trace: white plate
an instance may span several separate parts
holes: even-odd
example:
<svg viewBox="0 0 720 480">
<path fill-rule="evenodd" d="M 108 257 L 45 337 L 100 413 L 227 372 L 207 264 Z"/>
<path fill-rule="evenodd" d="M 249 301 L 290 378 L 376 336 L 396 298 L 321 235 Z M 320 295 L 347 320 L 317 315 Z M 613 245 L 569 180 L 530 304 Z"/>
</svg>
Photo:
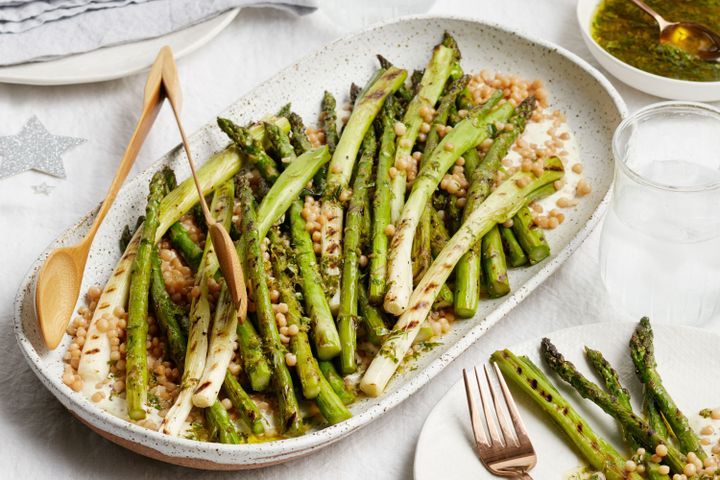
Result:
<svg viewBox="0 0 720 480">
<path fill-rule="evenodd" d="M 720 335 L 690 327 L 655 325 L 655 350 L 659 371 L 669 392 L 691 421 L 695 420 L 700 409 L 714 406 L 718 398 L 708 386 L 720 384 L 720 357 L 716 353 Z M 464 386 L 458 371 L 458 381 L 431 411 L 422 429 L 417 446 L 414 468 L 415 480 L 497 479 L 485 470 L 474 452 Z M 567 329 L 547 335 L 564 355 L 591 379 L 595 378 L 584 360 L 583 347 L 587 346 L 601 351 L 618 371 L 621 381 L 631 393 L 636 411 L 641 411 L 638 402 L 643 394 L 628 353 L 628 342 L 635 327 L 635 323 L 601 323 Z M 535 479 L 561 479 L 584 463 L 560 431 L 536 405 L 510 383 L 514 395 L 538 456 L 538 464 L 530 473 Z M 589 401 L 584 400 L 546 367 L 539 354 L 540 338 L 508 348 L 517 355 L 526 354 L 547 374 L 551 381 L 589 423 L 594 430 L 622 452 L 626 452 L 614 420 Z M 477 363 L 480 367 L 487 359 L 477 359 Z M 498 349 L 507 347 L 499 344 Z"/>
<path fill-rule="evenodd" d="M 673 79 L 643 71 L 616 58 L 601 47 L 592 37 L 590 29 L 594 15 L 601 0 L 579 0 L 576 9 L 577 18 L 584 42 L 598 62 L 614 76 L 623 82 L 632 87 L 649 94 L 673 100 L 706 101 L 720 101 L 720 82 L 701 82 Z"/>
<path fill-rule="evenodd" d="M 44 62 L 36 62 L 0 67 L 0 82 L 33 85 L 58 85 L 90 83 L 120 78 L 134 74 L 150 67 L 161 47 L 168 45 L 172 48 L 176 59 L 189 54 L 208 42 L 217 35 L 237 16 L 239 9 L 233 9 L 204 22 L 160 37 L 122 45 L 113 46 Z"/>
<path fill-rule="evenodd" d="M 323 90 L 328 88 L 343 104 L 351 82 L 364 83 L 377 68 L 374 54 L 381 53 L 399 65 L 412 69 L 425 66 L 431 50 L 446 30 L 454 34 L 463 53 L 463 68 L 470 73 L 491 68 L 529 78 L 543 78 L 549 87 L 553 107 L 567 113 L 569 126 L 575 135 L 585 167 L 584 174 L 593 186 L 593 192 L 571 211 L 562 225 L 548 234 L 553 250 L 552 257 L 536 266 L 511 271 L 514 292 L 501 299 L 482 302 L 475 319 L 456 323 L 456 327 L 443 338 L 442 344 L 418 358 L 416 366 L 393 378 L 385 394 L 378 398 L 360 400 L 352 406 L 353 419 L 298 438 L 253 445 L 221 445 L 168 437 L 109 415 L 62 383 L 62 356 L 69 343 L 69 337 L 54 351 L 47 351 L 39 335 L 30 295 L 36 271 L 48 252 L 41 253 L 18 292 L 14 321 L 20 347 L 34 371 L 53 394 L 71 411 L 96 429 L 145 449 L 143 453 L 178 463 L 201 465 L 210 468 L 250 468 L 295 458 L 337 440 L 380 416 L 419 389 L 546 279 L 582 242 L 600 219 L 606 205 L 613 174 L 611 143 L 612 133 L 626 111 L 623 101 L 607 80 L 583 60 L 559 47 L 498 26 L 465 19 L 424 17 L 406 19 L 374 27 L 356 35 L 336 41 L 271 78 L 243 97 L 222 114 L 242 124 L 276 111 L 288 101 L 310 123 L 317 117 Z M 84 287 L 105 283 L 120 254 L 117 245 L 118 234 L 126 224 L 134 224 L 138 213 L 145 208 L 148 181 L 155 170 L 164 163 L 173 167 L 180 179 L 187 178 L 189 172 L 182 149 L 176 148 L 143 173 L 125 185 L 96 237 L 84 279 Z M 213 120 L 189 139 L 195 158 L 201 162 L 228 144 Z M 51 247 L 75 243 L 88 228 L 90 216 L 68 230 Z"/>
</svg>

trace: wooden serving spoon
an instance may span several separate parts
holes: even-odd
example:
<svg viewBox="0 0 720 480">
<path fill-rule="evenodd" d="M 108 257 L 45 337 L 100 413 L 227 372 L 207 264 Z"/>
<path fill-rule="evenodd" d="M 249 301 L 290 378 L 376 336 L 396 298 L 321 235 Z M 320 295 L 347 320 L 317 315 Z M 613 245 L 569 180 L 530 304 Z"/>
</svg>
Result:
<svg viewBox="0 0 720 480">
<path fill-rule="evenodd" d="M 630 0 L 649 15 L 653 17 L 658 24 L 660 31 L 660 42 L 663 44 L 670 44 L 679 48 L 706 61 L 717 61 L 720 57 L 720 34 L 701 24 L 690 22 L 670 22 L 649 6 L 643 0 Z"/>
<path fill-rule="evenodd" d="M 165 94 L 172 108 L 176 120 L 198 194 L 210 237 L 217 256 L 221 271 L 225 279 L 235 306 L 238 318 L 241 322 L 245 319 L 247 312 L 247 293 L 242 269 L 235 246 L 229 234 L 223 225 L 215 221 L 210 212 L 202 191 L 196 172 L 190 149 L 179 113 L 181 109 L 182 95 L 175 61 L 170 47 L 166 46 L 162 48 L 159 56 L 165 55 L 162 73 L 162 81 Z"/>
<path fill-rule="evenodd" d="M 59 344 L 67 327 L 79 295 L 88 254 L 95 235 L 116 197 L 118 191 L 133 165 L 163 102 L 162 75 L 165 61 L 162 50 L 151 67 L 145 86 L 142 112 L 105 199 L 101 206 L 91 227 L 83 240 L 74 246 L 56 248 L 50 253 L 38 273 L 35 289 L 35 306 L 41 332 L 48 349 L 54 349 Z"/>
</svg>

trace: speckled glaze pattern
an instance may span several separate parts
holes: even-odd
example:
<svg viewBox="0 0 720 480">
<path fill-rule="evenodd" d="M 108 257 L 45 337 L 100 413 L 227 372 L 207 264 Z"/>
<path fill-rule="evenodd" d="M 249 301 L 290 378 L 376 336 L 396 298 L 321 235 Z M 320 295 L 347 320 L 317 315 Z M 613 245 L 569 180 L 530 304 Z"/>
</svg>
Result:
<svg viewBox="0 0 720 480">
<path fill-rule="evenodd" d="M 170 437 L 138 426 L 108 414 L 62 383 L 63 355 L 69 343 L 69 337 L 54 351 L 47 351 L 40 336 L 33 306 L 33 288 L 36 272 L 51 248 L 74 243 L 86 232 L 95 212 L 90 213 L 56 240 L 33 264 L 16 297 L 14 327 L 20 347 L 32 369 L 61 403 L 84 422 L 114 441 L 143 454 L 171 462 L 201 468 L 232 469 L 255 468 L 303 456 L 338 440 L 381 416 L 417 391 L 547 278 L 582 242 L 600 219 L 606 207 L 613 174 L 613 160 L 610 147 L 612 132 L 626 112 L 624 101 L 601 74 L 575 55 L 561 48 L 503 27 L 459 18 L 413 17 L 377 26 L 345 39 L 338 40 L 276 75 L 240 99 L 222 114 L 242 124 L 276 111 L 289 100 L 308 123 L 317 116 L 323 89 L 331 90 L 342 103 L 352 82 L 363 84 L 376 68 L 374 53 L 380 53 L 405 68 L 421 68 L 426 62 L 430 51 L 446 29 L 456 37 L 463 54 L 463 67 L 466 72 L 477 72 L 484 68 L 544 80 L 550 92 L 551 106 L 565 112 L 569 126 L 579 144 L 586 177 L 593 186 L 593 192 L 567 215 L 567 221 L 547 235 L 554 251 L 552 257 L 538 265 L 511 271 L 513 293 L 501 299 L 482 301 L 475 319 L 455 323 L 453 330 L 443 337 L 441 345 L 426 353 L 392 380 L 385 394 L 378 398 L 360 400 L 352 406 L 353 417 L 345 422 L 296 438 L 251 445 L 224 445 Z M 133 224 L 143 210 L 150 176 L 162 165 L 170 165 L 182 179 L 189 174 L 184 152 L 179 146 L 124 186 L 95 240 L 85 274 L 83 291 L 91 285 L 104 284 L 120 255 L 117 243 L 119 233 L 125 224 Z M 227 140 L 211 120 L 205 127 L 191 136 L 190 143 L 196 159 L 200 162 L 225 146 Z"/>
</svg>

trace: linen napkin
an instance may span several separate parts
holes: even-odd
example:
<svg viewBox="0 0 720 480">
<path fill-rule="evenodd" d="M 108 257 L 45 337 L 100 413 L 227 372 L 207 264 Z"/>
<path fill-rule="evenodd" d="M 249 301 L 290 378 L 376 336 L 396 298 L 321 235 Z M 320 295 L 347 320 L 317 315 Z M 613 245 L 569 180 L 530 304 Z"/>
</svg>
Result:
<svg viewBox="0 0 720 480">
<path fill-rule="evenodd" d="M 121 7 L 133 3 L 144 3 L 151 0 L 47 0 L 43 1 L 33 0 L 7 0 L 7 4 L 0 3 L 0 33 L 19 33 L 36 27 L 48 22 L 78 15 L 87 11 Z"/>
<path fill-rule="evenodd" d="M 299 14 L 309 13 L 316 7 L 313 0 L 87 0 L 0 0 L 0 66 L 47 60 L 90 51 L 100 48 L 158 37 L 202 22 L 236 7 L 267 6 L 283 9 Z"/>
</svg>

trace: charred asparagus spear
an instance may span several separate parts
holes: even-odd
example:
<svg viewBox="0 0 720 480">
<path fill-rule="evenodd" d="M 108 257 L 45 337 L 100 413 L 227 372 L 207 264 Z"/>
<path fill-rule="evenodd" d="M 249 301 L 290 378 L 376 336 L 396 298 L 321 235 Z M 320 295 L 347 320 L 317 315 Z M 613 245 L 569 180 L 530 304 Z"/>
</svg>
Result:
<svg viewBox="0 0 720 480">
<path fill-rule="evenodd" d="M 498 297 L 509 293 L 510 289 L 507 276 L 507 267 L 503 250 L 491 247 L 498 247 L 501 242 L 499 233 L 494 230 L 490 233 L 491 238 L 472 248 L 459 262 L 456 274 L 455 287 L 455 309 L 457 314 L 463 317 L 469 317 L 475 314 L 479 300 L 479 291 L 481 252 L 485 253 L 483 261 L 488 291 L 491 296 Z M 463 220 L 486 198 L 489 193 L 497 171 L 501 167 L 501 162 L 516 139 L 522 132 L 534 108 L 536 98 L 530 97 L 518 105 L 506 124 L 512 126 L 510 131 L 505 130 L 497 136 L 473 176 L 473 181 L 469 189 L 463 213 Z"/>
<path fill-rule="evenodd" d="M 152 269 L 152 281 L 150 293 L 156 319 L 166 337 L 169 353 L 175 364 L 181 367 L 184 365 L 187 340 L 186 334 L 183 331 L 182 324 L 187 325 L 187 319 L 184 310 L 172 301 L 172 300 L 167 292 L 161 269 L 161 261 L 157 251 L 157 247 L 154 247 L 151 255 Z"/>
<path fill-rule="evenodd" d="M 638 377 L 653 397 L 659 410 L 666 419 L 677 439 L 681 450 L 686 453 L 693 452 L 702 460 L 707 457 L 696 434 L 689 425 L 688 420 L 678 407 L 663 385 L 662 380 L 658 373 L 654 354 L 653 333 L 648 317 L 642 317 L 630 341 L 630 352 Z"/>
<path fill-rule="evenodd" d="M 355 400 L 355 396 L 346 386 L 342 376 L 337 372 L 332 362 L 328 361 L 319 361 L 319 367 L 322 373 L 335 393 L 341 400 L 343 404 L 352 404 Z"/>
<path fill-rule="evenodd" d="M 458 96 L 466 87 L 469 81 L 470 76 L 463 76 L 451 83 L 444 94 L 441 99 L 431 126 L 431 128 L 427 135 L 424 148 L 424 158 L 428 158 L 433 152 L 437 146 L 440 140 L 440 136 L 438 131 L 438 127 L 443 126 L 447 124 L 452 105 L 456 102 Z"/>
<path fill-rule="evenodd" d="M 329 91 L 325 91 L 323 97 L 321 104 L 321 124 L 325 137 L 325 141 L 331 156 L 336 148 L 339 138 L 337 126 L 336 101 L 334 97 Z M 325 190 L 327 175 L 327 165 L 323 165 L 314 177 L 314 190 L 321 196 Z"/>
<path fill-rule="evenodd" d="M 152 252 L 155 242 L 154 240 L 159 223 L 159 206 L 166 190 L 166 180 L 163 172 L 157 172 L 153 177 L 150 184 L 146 213 L 137 254 L 133 262 L 128 304 L 126 372 L 126 392 L 128 416 L 133 420 L 143 419 L 146 415 L 145 406 L 147 399 L 148 377 L 146 344 L 148 331 L 147 312 L 152 269 Z"/>
<path fill-rule="evenodd" d="M 263 147 L 262 142 L 253 137 L 247 128 L 242 127 L 225 118 L 218 117 L 217 122 L 222 131 L 232 140 L 240 151 L 243 152 L 256 167 L 262 176 L 271 183 L 275 181 L 279 175 L 279 170 L 276 163 L 266 152 Z"/>
<path fill-rule="evenodd" d="M 305 309 L 311 320 L 313 336 L 318 358 L 322 360 L 328 360 L 338 355 L 341 350 L 340 339 L 328 301 L 323 290 L 323 284 L 313 247 L 312 239 L 305 227 L 306 223 L 301 214 L 303 207 L 301 200 L 296 200 L 290 208 L 290 220 L 292 241 L 295 249 L 295 255 L 299 268 L 301 277 Z"/>
<path fill-rule="evenodd" d="M 190 237 L 186 229 L 181 223 L 177 222 L 170 227 L 168 234 L 169 239 L 172 244 L 180 253 L 182 257 L 191 269 L 196 272 L 200 264 L 202 257 L 203 251 Z"/>
<path fill-rule="evenodd" d="M 336 100 L 330 92 L 325 91 L 323 97 L 321 105 L 322 119 L 322 127 L 325 134 L 325 140 L 331 154 L 335 152 L 339 138 L 337 127 Z"/>
<path fill-rule="evenodd" d="M 285 355 L 286 351 L 280 339 L 272 307 L 257 227 L 257 220 L 254 199 L 247 178 L 241 178 L 239 185 L 240 190 L 239 195 L 242 207 L 242 223 L 244 251 L 248 273 L 251 282 L 258 323 L 264 345 L 271 363 L 273 372 L 272 380 L 278 403 L 280 431 L 294 435 L 301 433 L 302 429 L 302 420 L 291 376 L 286 364 Z"/>
<path fill-rule="evenodd" d="M 255 328 L 252 321 L 247 321 L 237 324 L 237 335 L 238 347 L 244 370 L 254 391 L 261 392 L 266 390 L 270 383 L 272 372 L 267 360 L 263 353 L 262 341 Z"/>
<path fill-rule="evenodd" d="M 415 95 L 409 104 L 403 117 L 404 133 L 398 136 L 395 154 L 395 165 L 406 163 L 411 154 L 423 122 L 423 117 L 427 117 L 426 112 L 434 107 L 441 95 L 448 79 L 455 59 L 455 53 L 453 49 L 445 46 L 441 43 L 434 48 L 431 58 L 423 73 Z M 397 222 L 400 217 L 404 203 L 407 179 L 406 172 L 402 169 L 398 169 L 397 175 L 392 179 L 392 188 L 393 194 L 391 206 L 391 218 L 393 223 Z"/>
<path fill-rule="evenodd" d="M 500 224 L 499 228 L 502 239 L 503 246 L 506 253 L 506 260 L 511 267 L 519 267 L 528 263 L 528 259 L 512 229 Z"/>
<path fill-rule="evenodd" d="M 394 124 L 399 107 L 394 97 L 390 96 L 386 101 L 378 120 L 381 131 L 373 207 L 372 242 L 372 254 L 370 258 L 370 269 L 368 293 L 370 301 L 376 305 L 381 303 L 385 293 L 386 285 L 388 238 L 386 229 L 391 222 L 391 207 L 392 195 L 390 170 L 393 166 L 394 160 L 396 134 Z"/>
<path fill-rule="evenodd" d="M 342 349 L 340 356 L 340 367 L 343 374 L 353 373 L 357 368 L 355 356 L 356 352 L 356 332 L 358 317 L 358 296 L 360 269 L 359 271 L 360 241 L 364 211 L 367 205 L 368 195 L 376 149 L 376 140 L 373 132 L 369 130 L 364 140 L 353 187 L 353 193 L 347 210 L 343 248 L 343 265 L 340 295 L 340 305 L 338 315 L 338 329 Z"/>
<path fill-rule="evenodd" d="M 289 242 L 282 236 L 277 226 L 270 231 L 269 237 L 271 244 L 270 250 L 276 284 L 282 301 L 288 307 L 286 315 L 288 327 L 297 328 L 297 333 L 291 336 L 290 349 L 296 358 L 296 371 L 302 387 L 304 398 L 311 399 L 316 398 L 320 390 L 320 372 L 314 360 L 307 332 L 309 320 L 302 317 L 301 309 L 293 287 L 292 281 L 288 272 L 296 268 L 291 262 L 285 251 L 289 248 Z"/>
<path fill-rule="evenodd" d="M 506 379 L 513 383 L 533 400 L 565 433 L 573 444 L 577 448 L 588 463 L 595 469 L 602 472 L 608 480 L 642 480 L 642 476 L 634 472 L 625 472 L 625 459 L 608 443 L 594 432 L 590 426 L 567 401 L 540 370 L 527 357 L 519 358 L 507 349 L 494 352 L 491 358 L 498 366 Z"/>
<path fill-rule="evenodd" d="M 482 264 L 488 295 L 492 298 L 502 297 L 510 292 L 510 286 L 507 271 L 507 265 L 501 237 L 497 224 L 483 238 L 481 242 L 482 248 Z M 472 298 L 479 298 L 479 288 L 480 276 L 479 272 L 467 272 L 458 268 L 456 278 L 456 283 L 460 281 L 463 273 L 467 273 L 468 277 L 472 277 L 474 284 L 478 284 L 476 291 Z M 467 293 L 463 294 L 463 290 L 458 287 L 456 291 L 455 302 L 464 304 L 468 302 L 458 302 L 458 296 L 467 301 Z M 462 316 L 468 316 L 468 313 L 474 314 L 474 311 L 470 312 L 464 311 Z"/>
<path fill-rule="evenodd" d="M 527 255 L 531 264 L 535 264 L 541 261 L 550 254 L 550 248 L 541 229 L 534 224 L 532 215 L 528 207 L 523 207 L 513 219 L 513 224 L 512 229 L 518 241 Z"/>
<path fill-rule="evenodd" d="M 605 392 L 578 372 L 572 363 L 566 360 L 557 350 L 550 340 L 546 338 L 541 343 L 541 354 L 551 369 L 557 373 L 560 377 L 576 389 L 581 396 L 592 401 L 622 424 L 627 434 L 649 451 L 654 451 L 658 445 L 663 444 L 667 447 L 668 453 L 664 460 L 673 471 L 682 472 L 686 463 L 685 455 L 670 444 L 655 431 L 650 426 L 647 422 L 617 402 L 616 397 Z"/>
<path fill-rule="evenodd" d="M 233 406 L 251 431 L 255 434 L 260 434 L 264 432 L 264 426 L 262 420 L 262 415 L 257 406 L 238 382 L 230 371 L 226 371 L 225 377 L 223 385 L 225 391 Z"/>
<path fill-rule="evenodd" d="M 606 390 L 615 398 L 619 405 L 629 411 L 632 411 L 630 396 L 628 391 L 621 384 L 617 372 L 604 357 L 601 352 L 585 347 L 585 356 L 595 372 L 602 380 Z M 624 426 L 620 424 L 621 431 L 628 444 L 633 446 L 638 444 L 627 431 L 626 433 Z"/>
<path fill-rule="evenodd" d="M 389 331 L 386 326 L 383 318 L 383 314 L 381 310 L 371 304 L 365 287 L 361 281 L 358 286 L 359 311 L 367 333 L 368 341 L 375 345 L 380 345 Z"/>
<path fill-rule="evenodd" d="M 264 122 L 265 133 L 274 152 L 280 162 L 280 166 L 293 162 L 297 156 L 288 135 L 284 132 L 275 124 L 268 122 Z"/>
<path fill-rule="evenodd" d="M 320 391 L 315 400 L 321 413 L 329 424 L 336 424 L 348 419 L 352 416 L 340 395 L 334 389 L 324 375 L 320 379 Z"/>
<path fill-rule="evenodd" d="M 307 137 L 303 120 L 296 112 L 289 112 L 287 116 L 288 121 L 289 121 L 292 134 L 291 141 L 294 147 L 296 155 L 300 155 L 311 149 L 312 145 Z"/>
<path fill-rule="evenodd" d="M 215 402 L 214 404 L 204 410 L 206 420 L 210 428 L 210 438 L 217 438 L 221 443 L 228 444 L 237 444 L 244 443 L 242 436 L 241 436 L 223 405 L 219 402 Z"/>
</svg>

